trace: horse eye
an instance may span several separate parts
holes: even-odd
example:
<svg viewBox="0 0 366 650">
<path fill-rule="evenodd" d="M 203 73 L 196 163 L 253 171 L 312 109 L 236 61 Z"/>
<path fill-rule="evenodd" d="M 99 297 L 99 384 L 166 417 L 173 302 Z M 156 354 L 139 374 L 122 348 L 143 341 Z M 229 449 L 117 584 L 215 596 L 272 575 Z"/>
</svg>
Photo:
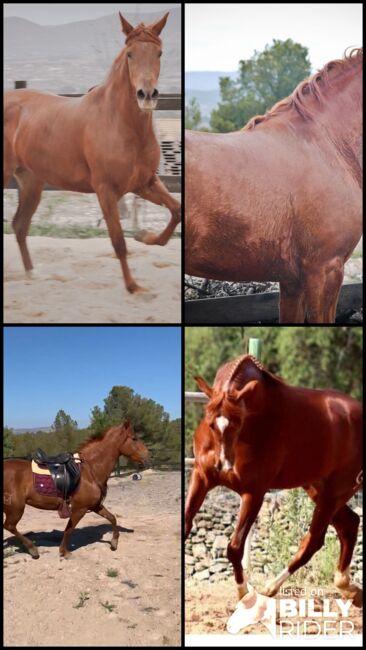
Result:
<svg viewBox="0 0 366 650">
<path fill-rule="evenodd" d="M 160 51 L 158 55 L 159 57 L 159 59 L 162 55 L 162 51 Z"/>
</svg>

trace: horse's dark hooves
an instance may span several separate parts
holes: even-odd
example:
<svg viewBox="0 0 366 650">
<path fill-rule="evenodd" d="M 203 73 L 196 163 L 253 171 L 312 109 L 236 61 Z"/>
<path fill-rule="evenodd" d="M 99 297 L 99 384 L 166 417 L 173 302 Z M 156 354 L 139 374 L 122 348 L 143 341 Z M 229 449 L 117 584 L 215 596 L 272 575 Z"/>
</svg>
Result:
<svg viewBox="0 0 366 650">
<path fill-rule="evenodd" d="M 40 558 L 40 555 L 38 554 L 36 555 L 31 555 L 32 559 L 35 559 L 36 560 Z"/>
</svg>

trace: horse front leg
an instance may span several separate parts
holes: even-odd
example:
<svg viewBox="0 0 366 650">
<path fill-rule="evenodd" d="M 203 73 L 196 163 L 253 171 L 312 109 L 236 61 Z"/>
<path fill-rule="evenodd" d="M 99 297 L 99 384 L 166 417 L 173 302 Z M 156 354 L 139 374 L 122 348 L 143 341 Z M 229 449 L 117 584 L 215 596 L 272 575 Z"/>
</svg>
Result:
<svg viewBox="0 0 366 650">
<path fill-rule="evenodd" d="M 192 527 L 193 520 L 201 506 L 209 489 L 208 484 L 201 475 L 198 469 L 195 467 L 192 473 L 189 489 L 186 500 L 185 507 L 185 541 L 188 537 Z"/>
<path fill-rule="evenodd" d="M 282 282 L 281 281 L 280 287 L 279 323 L 304 323 L 305 317 L 305 297 L 303 289 L 300 285 L 290 286 Z"/>
<path fill-rule="evenodd" d="M 305 297 L 307 322 L 311 324 L 314 323 L 334 323 L 335 321 L 337 304 L 343 280 L 344 272 L 344 268 L 343 261 L 339 258 L 335 258 L 313 271 L 308 271 L 305 278 Z"/>
<path fill-rule="evenodd" d="M 171 218 L 165 229 L 159 234 L 143 230 L 139 231 L 135 236 L 136 240 L 150 245 L 154 244 L 163 246 L 167 243 L 181 219 L 181 208 L 180 204 L 169 192 L 158 176 L 155 175 L 153 181 L 147 186 L 136 192 L 139 196 L 156 204 L 167 207 L 171 213 Z"/>
<path fill-rule="evenodd" d="M 126 289 L 131 293 L 143 293 L 149 291 L 138 285 L 132 277 L 129 268 L 127 260 L 127 249 L 120 221 L 118 206 L 117 197 L 112 191 L 109 185 L 105 184 L 99 184 L 96 189 L 96 193 L 106 222 L 113 247 L 120 262 Z"/>
<path fill-rule="evenodd" d="M 239 600 L 245 596 L 248 592 L 248 588 L 242 565 L 242 561 L 244 550 L 245 542 L 249 532 L 255 520 L 263 502 L 264 492 L 258 494 L 246 493 L 242 495 L 239 515 L 235 530 L 227 548 L 227 556 L 233 567 Z"/>
<path fill-rule="evenodd" d="M 117 550 L 118 543 L 119 537 L 119 532 L 116 517 L 110 512 L 100 503 L 94 510 L 97 514 L 106 519 L 110 522 L 112 526 L 113 534 L 111 542 L 111 550 Z"/>
</svg>

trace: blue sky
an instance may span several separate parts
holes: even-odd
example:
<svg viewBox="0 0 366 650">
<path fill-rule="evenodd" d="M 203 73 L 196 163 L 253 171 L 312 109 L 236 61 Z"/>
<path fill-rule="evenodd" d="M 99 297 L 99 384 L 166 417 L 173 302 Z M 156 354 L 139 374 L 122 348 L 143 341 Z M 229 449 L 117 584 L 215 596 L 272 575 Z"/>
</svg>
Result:
<svg viewBox="0 0 366 650">
<path fill-rule="evenodd" d="M 44 427 L 52 424 L 58 410 L 63 409 L 82 427 L 89 425 L 90 410 L 96 405 L 104 407 L 104 400 L 114 385 L 126 385 L 142 396 L 152 399 L 162 405 L 172 418 L 181 417 L 181 332 L 179 327 L 9 327 L 4 328 L 5 385 L 4 390 L 5 424 L 13 428 Z"/>
</svg>

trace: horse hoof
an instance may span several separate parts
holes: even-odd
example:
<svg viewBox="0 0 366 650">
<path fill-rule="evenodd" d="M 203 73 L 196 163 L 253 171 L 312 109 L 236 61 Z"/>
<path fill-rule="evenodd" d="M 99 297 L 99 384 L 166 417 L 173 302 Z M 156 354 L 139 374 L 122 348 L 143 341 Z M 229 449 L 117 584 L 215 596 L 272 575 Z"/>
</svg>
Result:
<svg viewBox="0 0 366 650">
<path fill-rule="evenodd" d="M 129 293 L 136 294 L 149 293 L 149 290 L 139 286 L 137 283 L 133 282 L 127 288 L 129 292 Z"/>
<path fill-rule="evenodd" d="M 148 245 L 152 245 L 156 243 L 156 235 L 147 231 L 148 230 L 140 230 L 135 234 L 134 238 L 135 240 Z"/>
<path fill-rule="evenodd" d="M 111 544 L 111 549 L 112 551 L 116 551 L 117 549 L 117 545 L 115 545 Z"/>
<path fill-rule="evenodd" d="M 31 554 L 32 559 L 39 559 L 40 557 L 40 555 L 39 554 L 33 555 L 35 554 Z"/>
</svg>

